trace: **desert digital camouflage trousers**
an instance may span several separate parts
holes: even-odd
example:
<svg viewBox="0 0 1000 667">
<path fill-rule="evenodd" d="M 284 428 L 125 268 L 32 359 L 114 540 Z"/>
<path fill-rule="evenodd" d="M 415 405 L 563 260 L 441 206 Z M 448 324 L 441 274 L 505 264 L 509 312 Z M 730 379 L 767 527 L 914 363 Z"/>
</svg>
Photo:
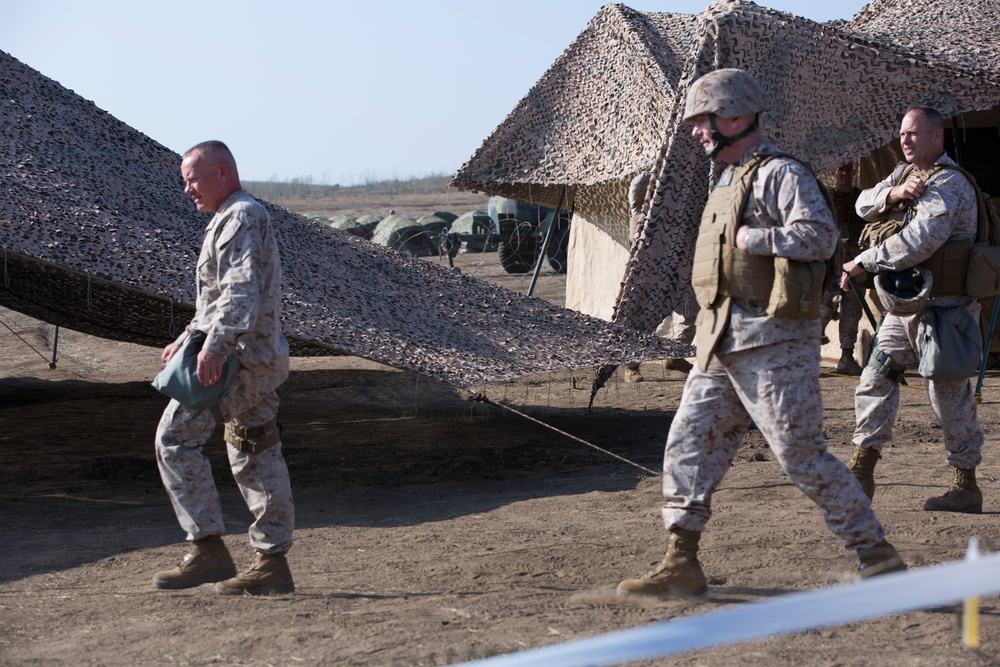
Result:
<svg viewBox="0 0 1000 667">
<path fill-rule="evenodd" d="M 949 465 L 959 468 L 971 468 L 980 465 L 984 433 L 978 417 L 975 396 L 971 381 L 966 379 L 959 381 L 926 381 L 928 398 L 933 411 L 941 426 Z M 893 427 L 898 411 L 900 387 L 869 366 L 864 369 L 855 394 L 856 427 L 853 439 L 855 445 L 880 451 L 892 439 Z M 922 333 L 921 312 L 903 317 L 887 313 L 878 331 L 877 349 L 885 352 L 900 364 L 909 367 L 919 364 L 919 337 Z M 978 319 L 980 307 L 979 302 L 971 301 L 967 306 L 970 313 Z"/>
<path fill-rule="evenodd" d="M 218 425 L 209 410 L 189 410 L 172 399 L 162 415 L 156 434 L 155 447 L 160 474 L 180 524 L 190 540 L 224 533 L 225 529 L 220 501 L 208 459 L 201 449 Z M 226 443 L 231 470 L 246 503 L 255 519 L 249 529 L 250 544 L 256 550 L 266 553 L 281 553 L 291 548 L 294 523 L 294 508 L 288 472 L 280 442 L 258 454 L 242 453 Z M 231 420 L 245 426 L 259 426 L 275 418 L 278 406 L 276 388 L 285 377 L 260 379 L 241 369 L 233 385 L 220 404 L 224 414 L 238 414 Z"/>
<path fill-rule="evenodd" d="M 841 296 L 840 313 L 838 324 L 838 336 L 841 349 L 853 349 L 857 341 L 860 320 L 863 313 L 863 309 L 856 293 L 852 290 L 848 290 Z"/>
<path fill-rule="evenodd" d="M 690 371 L 678 411 L 672 422 L 665 451 L 663 487 L 665 502 L 661 512 L 667 529 L 675 526 L 694 531 L 703 531 L 711 515 L 712 494 L 728 470 L 752 421 L 761 431 L 786 475 L 820 508 L 827 526 L 849 549 L 870 548 L 882 540 L 885 534 L 860 486 L 844 464 L 828 451 L 823 431 L 823 415 L 819 383 L 820 357 L 818 341 L 814 338 L 803 338 L 712 357 L 706 372 Z"/>
<path fill-rule="evenodd" d="M 841 349 L 853 349 L 856 345 L 861 317 L 863 313 L 862 305 L 853 289 L 842 291 L 838 285 L 832 285 L 824 299 L 821 314 L 823 331 L 835 316 L 839 316 L 838 323 L 838 341 Z M 833 299 L 839 297 L 839 303 Z M 836 304 L 836 308 L 832 307 Z"/>
</svg>

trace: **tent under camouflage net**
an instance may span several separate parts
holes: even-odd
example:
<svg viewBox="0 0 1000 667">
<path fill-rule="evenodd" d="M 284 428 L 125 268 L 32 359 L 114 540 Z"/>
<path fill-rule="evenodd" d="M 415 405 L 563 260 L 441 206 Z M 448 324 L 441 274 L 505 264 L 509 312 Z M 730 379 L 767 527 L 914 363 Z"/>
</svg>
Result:
<svg viewBox="0 0 1000 667">
<path fill-rule="evenodd" d="M 441 233 L 447 229 L 451 223 L 451 221 L 433 214 L 427 214 L 418 218 L 416 221 L 422 231 L 434 240 L 437 245 L 437 240 Z"/>
<path fill-rule="evenodd" d="M 432 215 L 443 220 L 449 223 L 454 222 L 459 216 L 453 212 L 447 211 L 436 211 L 431 214 Z"/>
<path fill-rule="evenodd" d="M 3 258 L 0 305 L 51 323 L 101 337 L 153 346 L 166 345 L 187 323 L 193 313 L 195 264 L 209 214 L 198 214 L 183 190 L 179 156 L 8 55 L 0 51 L 0 127 L 4 147 L 0 154 L 0 240 Z M 268 204 L 279 242 L 284 274 L 283 321 L 294 355 L 352 354 L 466 387 L 488 381 L 597 365 L 610 356 L 619 360 L 665 358 L 690 353 L 628 328 L 604 323 L 395 252 Z"/>
<path fill-rule="evenodd" d="M 488 213 L 484 211 L 469 211 L 459 216 L 450 224 L 449 232 L 462 235 L 465 239 L 464 247 L 467 252 L 476 252 L 493 251 L 497 249 L 498 236 L 494 230 L 492 221 Z"/>
<path fill-rule="evenodd" d="M 371 230 L 364 225 L 360 224 L 355 216 L 347 214 L 340 214 L 329 218 L 328 223 L 330 227 L 362 238 L 369 239 L 371 235 Z"/>
<path fill-rule="evenodd" d="M 367 214 L 357 218 L 357 224 L 361 226 L 365 230 L 366 238 L 369 238 L 378 224 L 382 220 L 382 216 L 374 214 Z"/>
<path fill-rule="evenodd" d="M 416 220 L 410 217 L 397 214 L 393 214 L 380 221 L 372 233 L 371 240 L 372 242 L 389 248 L 401 253 L 413 256 L 422 257 L 436 255 L 437 251 L 430 237 Z"/>
<path fill-rule="evenodd" d="M 574 208 L 566 306 L 650 331 L 688 298 L 694 239 L 713 174 L 702 150 L 681 117 L 689 84 L 707 71 L 728 66 L 748 69 L 759 79 L 772 105 L 762 120 L 764 130 L 781 148 L 809 162 L 818 174 L 853 160 L 870 165 L 897 134 L 900 114 L 909 105 L 933 105 L 951 120 L 952 154 L 976 173 L 984 190 L 1000 191 L 997 106 L 1000 102 L 1000 4 L 995 0 L 874 0 L 850 21 L 821 24 L 739 0 L 715 2 L 699 15 L 636 12 L 622 5 L 606 5 L 454 177 L 453 186 L 553 206 L 563 185 L 567 186 L 567 207 Z M 644 220 L 635 239 L 629 237 L 627 188 L 634 175 L 652 168 L 655 178 L 644 205 Z M 874 178 L 873 170 L 859 169 L 863 177 Z"/>
</svg>

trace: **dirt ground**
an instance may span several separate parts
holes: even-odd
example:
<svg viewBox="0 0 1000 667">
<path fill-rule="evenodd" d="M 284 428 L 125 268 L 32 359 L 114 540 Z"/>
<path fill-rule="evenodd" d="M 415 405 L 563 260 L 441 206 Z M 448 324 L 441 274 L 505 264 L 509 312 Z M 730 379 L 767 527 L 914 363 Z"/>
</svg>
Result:
<svg viewBox="0 0 1000 667">
<path fill-rule="evenodd" d="M 177 563 L 186 547 L 156 472 L 151 439 L 166 399 L 150 388 L 160 351 L 59 331 L 57 369 L 47 368 L 54 328 L 16 313 L 0 310 L 0 542 L 0 665 L 442 665 L 537 647 L 837 584 L 850 577 L 857 562 L 823 526 L 819 511 L 786 479 L 757 432 L 751 432 L 715 498 L 715 513 L 700 553 L 711 582 L 710 592 L 701 600 L 646 605 L 616 599 L 616 581 L 650 570 L 665 551 L 658 480 L 630 464 L 500 408 L 469 402 L 462 391 L 355 357 L 293 360 L 293 373 L 281 392 L 283 440 L 297 505 L 296 542 L 289 556 L 298 588 L 294 595 L 264 599 L 222 597 L 207 586 L 172 593 L 153 589 L 152 573 Z M 956 610 L 941 608 L 691 653 L 641 664 L 702 665 L 995 665 L 1000 663 L 1000 605 L 989 597 L 982 601 L 982 648 L 963 649 Z M 1000 547 L 998 467 L 989 445 L 979 478 L 986 500 L 982 516 L 921 512 L 922 500 L 941 491 L 949 479 L 940 433 L 921 390 L 904 391 L 894 447 L 885 452 L 874 506 L 896 545 L 914 568 L 961 558 L 973 534 L 989 552 Z M 489 397 L 646 468 L 659 468 L 666 432 L 686 377 L 653 361 L 642 365 L 644 383 L 613 378 L 587 414 L 590 369 L 484 387 Z M 854 379 L 826 375 L 821 381 L 830 449 L 844 461 L 851 454 Z M 250 518 L 225 465 L 220 433 L 208 443 L 228 522 L 227 543 L 241 567 L 253 558 L 245 535 Z M 502 275 L 495 255 L 459 255 L 460 270 L 525 291 L 529 277 Z M 1000 412 L 1000 375 L 987 374 L 980 414 L 991 441 Z M 544 271 L 537 294 L 559 302 L 563 278 Z"/>
</svg>

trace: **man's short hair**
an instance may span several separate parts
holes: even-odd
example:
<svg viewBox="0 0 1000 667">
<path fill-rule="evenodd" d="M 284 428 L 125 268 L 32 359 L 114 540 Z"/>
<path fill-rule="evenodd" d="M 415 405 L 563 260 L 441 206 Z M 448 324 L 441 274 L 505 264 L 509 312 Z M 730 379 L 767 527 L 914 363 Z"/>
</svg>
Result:
<svg viewBox="0 0 1000 667">
<path fill-rule="evenodd" d="M 233 155 L 227 145 L 221 141 L 215 140 L 207 140 L 199 143 L 189 149 L 183 154 L 183 158 L 186 158 L 193 154 L 210 155 L 222 161 L 235 162 Z"/>
<path fill-rule="evenodd" d="M 912 112 L 918 112 L 923 116 L 933 129 L 944 129 L 945 120 L 942 114 L 937 110 L 931 107 L 923 106 L 912 106 L 907 108 L 905 114 L 908 114 Z"/>
</svg>

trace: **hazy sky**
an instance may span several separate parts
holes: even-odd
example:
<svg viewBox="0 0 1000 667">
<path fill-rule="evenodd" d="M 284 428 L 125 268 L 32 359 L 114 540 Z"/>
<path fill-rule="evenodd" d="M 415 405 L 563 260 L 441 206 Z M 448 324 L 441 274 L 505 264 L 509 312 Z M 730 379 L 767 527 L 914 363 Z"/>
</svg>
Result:
<svg viewBox="0 0 1000 667">
<path fill-rule="evenodd" d="M 313 0 L 0 0 L 0 48 L 178 153 L 204 139 L 221 139 L 232 147 L 245 180 L 312 178 L 315 183 L 347 183 L 452 173 L 464 163 L 604 5 L 603 0 L 433 0 Z M 759 4 L 820 21 L 850 17 L 867 3 L 861 1 L 765 0 Z M 700 13 L 708 0 L 643 0 L 623 3 L 640 11 Z"/>
</svg>

